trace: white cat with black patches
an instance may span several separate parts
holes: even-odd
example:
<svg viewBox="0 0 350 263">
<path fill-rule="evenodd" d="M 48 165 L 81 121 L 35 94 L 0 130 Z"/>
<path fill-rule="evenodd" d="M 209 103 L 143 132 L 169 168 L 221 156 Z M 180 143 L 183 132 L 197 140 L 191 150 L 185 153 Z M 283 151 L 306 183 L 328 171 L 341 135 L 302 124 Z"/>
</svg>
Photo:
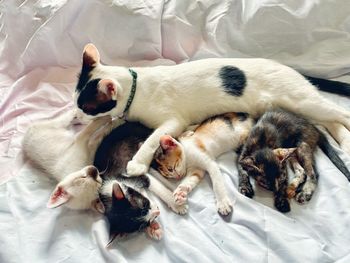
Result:
<svg viewBox="0 0 350 263">
<path fill-rule="evenodd" d="M 104 208 L 98 196 L 98 190 L 101 186 L 102 180 L 97 169 L 92 165 L 94 156 L 97 148 L 104 137 L 109 134 L 112 128 L 112 122 L 110 117 L 99 118 L 93 121 L 89 124 L 80 132 L 76 136 L 68 129 L 76 115 L 76 110 L 71 110 L 61 115 L 54 119 L 35 123 L 29 127 L 22 142 L 24 154 L 32 163 L 40 168 L 59 182 L 52 193 L 47 205 L 50 208 L 55 208 L 64 204 L 71 209 L 87 209 L 91 208 L 102 213 L 104 212 Z"/>
<path fill-rule="evenodd" d="M 138 121 L 155 130 L 128 164 L 127 171 L 129 175 L 139 175 L 145 173 L 148 169 L 154 153 L 159 145 L 159 138 L 166 133 L 177 138 L 188 125 L 198 123 L 209 117 L 227 112 L 246 112 L 254 118 L 260 115 L 268 109 L 278 107 L 300 114 L 317 123 L 321 123 L 328 128 L 332 135 L 340 144 L 345 151 L 350 153 L 350 113 L 344 109 L 324 98 L 311 83 L 300 74 L 291 68 L 268 59 L 207 59 L 171 66 L 160 66 L 128 69 L 123 67 L 101 65 L 99 52 L 94 45 L 89 44 L 84 48 L 82 69 L 76 90 L 76 99 L 77 105 L 85 115 L 89 115 L 93 117 L 107 115 L 125 117 L 131 121 Z M 338 83 L 334 86 L 339 86 L 341 92 L 350 87 Z M 323 89 L 321 83 L 318 88 Z"/>
</svg>

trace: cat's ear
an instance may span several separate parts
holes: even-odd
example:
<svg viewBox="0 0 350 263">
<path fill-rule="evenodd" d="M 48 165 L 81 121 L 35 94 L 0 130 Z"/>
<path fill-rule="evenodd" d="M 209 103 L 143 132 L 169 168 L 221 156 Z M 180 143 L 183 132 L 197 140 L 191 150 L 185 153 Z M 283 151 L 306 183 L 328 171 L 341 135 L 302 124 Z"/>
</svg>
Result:
<svg viewBox="0 0 350 263">
<path fill-rule="evenodd" d="M 285 161 L 286 159 L 290 157 L 295 153 L 296 149 L 297 148 L 276 148 L 278 149 L 274 149 L 273 152 L 274 154 L 280 162 L 281 163 Z"/>
<path fill-rule="evenodd" d="M 102 202 L 98 197 L 97 200 L 96 198 L 93 202 L 92 200 L 92 206 L 91 206 L 93 210 L 102 214 L 104 214 L 105 210 L 105 208 Z"/>
<path fill-rule="evenodd" d="M 89 43 L 84 47 L 83 56 L 83 64 L 86 66 L 92 67 L 99 63 L 100 61 L 100 55 L 96 47 L 91 43 Z"/>
<path fill-rule="evenodd" d="M 177 145 L 174 138 L 173 138 L 169 135 L 164 135 L 160 137 L 160 145 L 161 147 L 164 151 L 171 150 L 177 147 Z"/>
<path fill-rule="evenodd" d="M 117 87 L 115 83 L 111 80 L 109 79 L 103 79 L 98 82 L 99 91 L 106 95 L 107 96 L 107 100 L 112 100 L 116 101 L 117 99 Z"/>
<path fill-rule="evenodd" d="M 118 200 L 121 200 L 125 198 L 124 194 L 119 184 L 118 183 L 114 183 L 113 186 L 113 193 L 114 197 Z"/>
<path fill-rule="evenodd" d="M 262 171 L 259 167 L 258 168 L 255 164 L 254 158 L 252 156 L 248 156 L 239 161 L 240 164 L 246 169 L 254 170 L 260 173 L 262 173 Z"/>
<path fill-rule="evenodd" d="M 55 208 L 60 206 L 66 203 L 70 200 L 71 196 L 68 192 L 66 192 L 62 186 L 57 186 L 54 191 L 53 191 L 47 204 L 47 207 L 50 208 Z"/>
</svg>

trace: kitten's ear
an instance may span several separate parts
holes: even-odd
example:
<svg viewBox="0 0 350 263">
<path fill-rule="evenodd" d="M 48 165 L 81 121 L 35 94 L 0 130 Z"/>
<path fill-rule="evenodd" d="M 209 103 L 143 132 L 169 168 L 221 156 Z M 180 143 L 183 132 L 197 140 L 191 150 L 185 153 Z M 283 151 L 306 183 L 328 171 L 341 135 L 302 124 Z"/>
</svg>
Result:
<svg viewBox="0 0 350 263">
<path fill-rule="evenodd" d="M 246 157 L 239 161 L 240 164 L 244 166 L 250 166 L 254 165 L 254 161 L 253 157 L 249 156 Z"/>
<path fill-rule="evenodd" d="M 92 208 L 93 210 L 102 214 L 104 214 L 105 210 L 105 208 L 102 202 L 98 197 L 97 199 L 95 199 L 92 203 Z"/>
<path fill-rule="evenodd" d="M 239 162 L 244 168 L 249 169 L 255 170 L 261 173 L 263 171 L 260 168 L 255 165 L 255 162 L 253 157 L 249 156 L 246 157 L 239 161 Z"/>
<path fill-rule="evenodd" d="M 174 138 L 173 138 L 169 135 L 164 135 L 160 137 L 160 145 L 161 147 L 164 151 L 171 150 L 177 147 L 176 143 Z"/>
<path fill-rule="evenodd" d="M 57 186 L 54 191 L 53 191 L 47 204 L 47 207 L 50 208 L 55 208 L 60 206 L 68 202 L 71 197 L 64 189 L 62 186 Z"/>
<path fill-rule="evenodd" d="M 274 155 L 277 157 L 281 164 L 283 162 L 288 158 L 290 157 L 295 153 L 296 149 L 297 148 L 278 148 L 273 150 Z"/>
<path fill-rule="evenodd" d="M 124 194 L 119 184 L 118 183 L 114 183 L 113 186 L 113 193 L 114 197 L 118 200 L 121 200 L 125 198 Z"/>
<path fill-rule="evenodd" d="M 87 66 L 92 67 L 99 63 L 100 61 L 100 56 L 98 50 L 91 42 L 84 47 L 83 56 L 83 64 Z"/>
</svg>

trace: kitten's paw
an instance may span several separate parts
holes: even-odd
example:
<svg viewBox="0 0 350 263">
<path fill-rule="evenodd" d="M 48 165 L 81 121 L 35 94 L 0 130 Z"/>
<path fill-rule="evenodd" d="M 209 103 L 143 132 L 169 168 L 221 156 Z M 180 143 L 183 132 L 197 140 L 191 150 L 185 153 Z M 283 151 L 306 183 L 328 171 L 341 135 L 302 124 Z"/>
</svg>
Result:
<svg viewBox="0 0 350 263">
<path fill-rule="evenodd" d="M 314 192 L 306 192 L 302 190 L 302 191 L 298 193 L 295 197 L 295 200 L 300 204 L 304 204 L 310 201 L 312 197 L 313 193 Z"/>
<path fill-rule="evenodd" d="M 187 201 L 187 196 L 189 191 L 191 190 L 189 186 L 183 185 L 179 185 L 176 189 L 173 194 L 175 203 L 177 205 L 182 205 L 186 203 Z"/>
<path fill-rule="evenodd" d="M 147 166 L 143 164 L 133 160 L 132 160 L 128 162 L 127 167 L 127 175 L 130 176 L 136 176 L 141 175 L 146 173 L 148 169 L 147 170 Z"/>
<path fill-rule="evenodd" d="M 233 205 L 230 199 L 228 198 L 224 198 L 223 200 L 217 201 L 217 208 L 220 215 L 225 216 L 229 215 L 232 211 Z"/>
<path fill-rule="evenodd" d="M 188 209 L 188 205 L 186 204 L 180 205 L 176 205 L 176 204 L 172 206 L 171 209 L 176 213 L 181 215 L 185 215 L 187 213 Z"/>
<path fill-rule="evenodd" d="M 287 193 L 288 198 L 290 199 L 294 197 L 295 197 L 296 193 L 296 189 L 294 185 L 289 185 L 286 191 Z"/>
<path fill-rule="evenodd" d="M 163 234 L 162 228 L 161 227 L 159 223 L 155 221 L 154 221 L 150 224 L 151 225 L 147 227 L 145 231 L 152 239 L 159 240 L 162 238 Z"/>
<path fill-rule="evenodd" d="M 280 212 L 285 213 L 289 212 L 290 210 L 290 206 L 289 202 L 287 198 L 280 198 L 276 200 L 275 201 L 275 206 Z"/>
<path fill-rule="evenodd" d="M 252 198 L 254 195 L 254 191 L 251 185 L 252 184 L 243 184 L 239 186 L 239 192 L 247 197 Z"/>
</svg>

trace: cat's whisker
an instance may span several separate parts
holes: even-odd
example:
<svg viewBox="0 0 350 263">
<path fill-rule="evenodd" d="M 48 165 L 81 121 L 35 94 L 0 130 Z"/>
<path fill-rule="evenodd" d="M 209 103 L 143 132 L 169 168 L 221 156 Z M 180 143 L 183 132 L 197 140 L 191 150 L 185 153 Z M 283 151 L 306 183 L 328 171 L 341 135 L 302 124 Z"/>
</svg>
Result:
<svg viewBox="0 0 350 263">
<path fill-rule="evenodd" d="M 118 234 L 113 234 L 112 236 L 106 245 L 106 248 L 109 249 L 113 243 L 116 238 L 117 238 Z"/>
<path fill-rule="evenodd" d="M 100 175 L 104 175 L 108 169 L 109 167 L 110 160 L 108 160 L 105 170 L 104 170 L 101 172 L 99 172 Z"/>
</svg>

